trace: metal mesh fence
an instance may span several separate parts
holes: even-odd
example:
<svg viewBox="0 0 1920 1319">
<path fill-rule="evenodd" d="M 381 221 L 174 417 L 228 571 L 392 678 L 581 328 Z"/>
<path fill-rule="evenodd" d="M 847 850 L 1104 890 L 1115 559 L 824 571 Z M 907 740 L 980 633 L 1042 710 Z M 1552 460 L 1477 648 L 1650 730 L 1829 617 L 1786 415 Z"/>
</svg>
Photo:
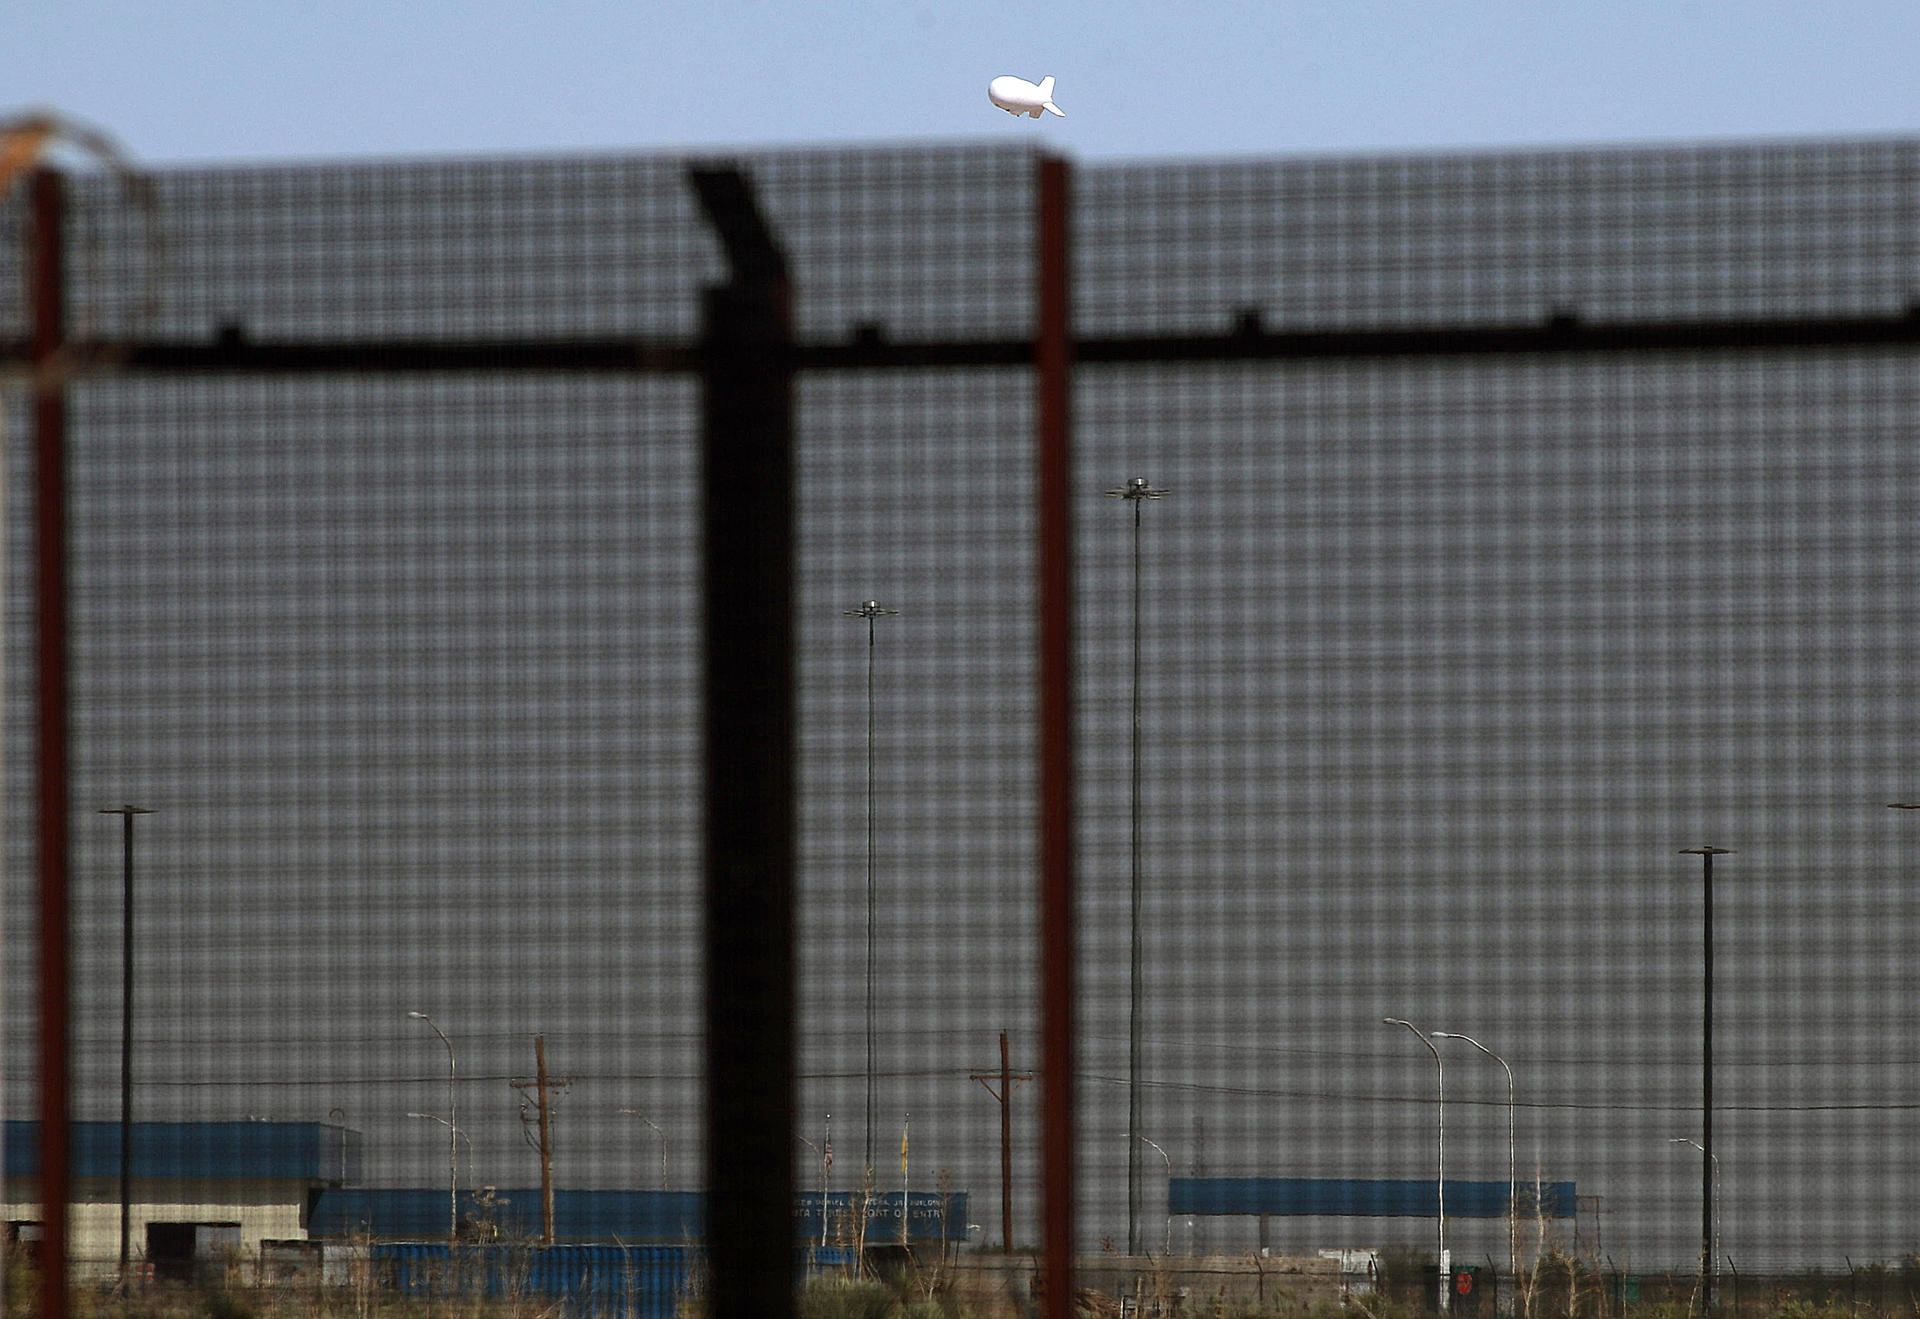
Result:
<svg viewBox="0 0 1920 1319">
<path fill-rule="evenodd" d="M 1364 1213 L 1399 1182 L 1433 1196 L 1443 1137 L 1453 1256 L 1500 1269 L 1551 1246 L 1627 1273 L 1699 1268 L 1704 1040 L 1703 843 L 1716 848 L 1713 1050 L 1716 1266 L 1749 1273 L 1906 1259 L 1914 1250 L 1912 893 L 1914 743 L 1912 449 L 1920 146 L 1895 141 L 1078 168 L 1074 209 L 1079 1246 L 1090 1255 L 1259 1256 L 1439 1246 L 1434 1213 Z M 74 1117 L 114 1129 L 120 1104 L 124 818 L 95 813 L 135 804 L 134 1110 L 150 1148 L 199 1139 L 214 1152 L 142 1168 L 154 1222 L 238 1227 L 240 1248 L 360 1226 L 394 1239 L 540 1229 L 535 1037 L 544 1043 L 558 1237 L 587 1241 L 697 1237 L 705 1148 L 701 1039 L 699 386 L 686 357 L 723 260 L 676 159 L 613 157 L 162 172 L 146 209 L 108 177 L 71 180 L 72 333 L 139 344 L 71 383 Z M 1040 1067 L 1035 851 L 1034 156 L 955 148 L 773 154 L 740 162 L 792 267 L 797 338 L 798 1072 L 792 1178 L 833 1207 L 796 1228 L 842 1246 L 848 1192 L 963 1193 L 910 1234 L 979 1252 L 1001 1247 L 1000 1034 L 1017 1075 Z M 32 529 L 24 394 L 8 399 L 6 1116 L 33 1116 Z M 1014 1247 L 1038 1240 L 1036 1086 L 1010 1081 Z M 352 1170 L 272 1165 L 227 1123 L 354 1134 Z M 119 1226 L 111 1166 L 82 1157 L 75 1250 L 109 1269 Z M 1567 1213 L 1509 1226 L 1508 1179 L 1565 1187 Z M 20 285 L 26 225 L 17 197 L 0 215 L 0 276 Z M 0 337 L 27 334 L 25 304 L 3 302 Z M 1164 498 L 1107 498 L 1141 476 Z"/>
<path fill-rule="evenodd" d="M 1085 840 L 1090 1169 L 1110 1169 L 1125 1149 L 1130 724 L 1130 519 L 1098 487 L 1138 470 L 1170 491 L 1141 510 L 1144 1009 L 1140 1129 L 1196 1176 L 1433 1177 L 1436 1059 L 1386 1017 L 1478 1039 L 1513 1066 L 1518 1177 L 1575 1182 L 1584 1212 L 1555 1236 L 1624 1265 L 1667 1266 L 1700 1249 L 1700 1153 L 1670 1141 L 1701 1138 L 1703 865 L 1680 848 L 1721 845 L 1715 960 L 1716 1253 L 1752 1268 L 1908 1252 L 1909 977 L 1897 952 L 1910 905 L 1905 795 L 1914 689 L 1906 643 L 1915 395 L 1910 351 L 1880 348 L 1326 357 L 1281 362 L 1083 368 L 1078 383 L 1083 506 Z M 1083 180 L 1078 251 L 1085 333 L 1229 327 L 1228 307 L 1254 308 L 1269 328 L 1649 322 L 1903 314 L 1916 286 L 1910 146 L 1880 144 L 1093 170 Z M 1505 1074 L 1465 1043 L 1444 1042 L 1447 1178 L 1508 1179 Z M 1268 1224 L 1290 1250 L 1419 1239 L 1412 1223 L 1302 1217 Z M 1507 1260 L 1507 1223 L 1459 1217 L 1447 1235 L 1463 1258 Z M 1252 1244 L 1251 1221 L 1191 1217 L 1174 1235 L 1215 1246 Z M 1165 1168 L 1147 1151 L 1150 1208 Z"/>
</svg>

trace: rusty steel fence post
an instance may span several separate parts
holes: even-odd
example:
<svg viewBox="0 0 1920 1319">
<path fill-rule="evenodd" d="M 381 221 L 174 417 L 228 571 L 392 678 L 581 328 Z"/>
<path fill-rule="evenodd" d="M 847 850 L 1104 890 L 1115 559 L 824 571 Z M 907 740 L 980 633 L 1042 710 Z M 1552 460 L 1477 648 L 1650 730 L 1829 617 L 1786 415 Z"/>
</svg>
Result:
<svg viewBox="0 0 1920 1319">
<path fill-rule="evenodd" d="M 59 172 L 41 169 L 31 176 L 28 267 L 33 379 L 35 565 L 34 586 L 36 713 L 36 847 L 38 923 L 38 1191 L 41 1215 L 40 1272 L 37 1312 L 41 1319 L 65 1319 L 68 1312 L 70 1093 L 70 935 L 67 716 L 67 531 L 64 285 L 63 270 L 64 182 Z"/>
</svg>

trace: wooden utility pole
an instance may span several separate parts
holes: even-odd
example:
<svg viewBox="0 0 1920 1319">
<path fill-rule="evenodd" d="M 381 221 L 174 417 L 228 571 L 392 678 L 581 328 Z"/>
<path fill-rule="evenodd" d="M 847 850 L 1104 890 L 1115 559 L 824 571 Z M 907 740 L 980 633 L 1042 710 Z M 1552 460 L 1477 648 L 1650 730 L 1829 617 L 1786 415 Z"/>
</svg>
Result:
<svg viewBox="0 0 1920 1319">
<path fill-rule="evenodd" d="M 538 1150 L 540 1155 L 543 1226 L 542 1231 L 542 1245 L 554 1245 L 554 1207 L 552 1181 L 552 1159 L 550 1091 L 554 1086 L 565 1087 L 571 1083 L 571 1077 L 550 1082 L 547 1072 L 543 1036 L 535 1035 L 536 1077 L 532 1082 L 523 1080 L 510 1082 L 513 1087 L 524 1092 L 530 1089 L 535 1092 L 537 1108 Z"/>
<path fill-rule="evenodd" d="M 1001 1065 L 998 1073 L 973 1073 L 971 1078 L 981 1083 L 1001 1104 L 1001 1145 L 1003 1253 L 1012 1254 L 1012 1173 L 1010 1095 L 1014 1085 L 1031 1079 L 1031 1073 L 1012 1074 L 1010 1067 L 1007 1033 L 1002 1031 L 999 1036 Z M 997 1078 L 999 1085 L 997 1092 L 992 1083 Z"/>
</svg>

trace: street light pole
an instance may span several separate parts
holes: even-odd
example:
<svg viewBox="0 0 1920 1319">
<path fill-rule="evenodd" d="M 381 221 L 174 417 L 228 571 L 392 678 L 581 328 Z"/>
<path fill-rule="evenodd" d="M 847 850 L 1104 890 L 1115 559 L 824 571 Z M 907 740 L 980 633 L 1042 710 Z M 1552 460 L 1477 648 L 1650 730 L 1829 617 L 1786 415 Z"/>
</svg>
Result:
<svg viewBox="0 0 1920 1319">
<path fill-rule="evenodd" d="M 425 1022 L 441 1040 L 447 1050 L 449 1061 L 448 1100 L 449 1117 L 447 1123 L 450 1129 L 449 1146 L 449 1250 L 451 1253 L 457 1238 L 457 1155 L 459 1134 L 457 1122 L 456 1093 L 457 1066 L 453 1047 L 447 1036 L 429 1015 L 417 1011 L 410 1011 L 407 1017 Z"/>
<path fill-rule="evenodd" d="M 1444 1189 L 1444 1062 L 1433 1040 L 1407 1020 L 1384 1018 L 1383 1024 L 1403 1026 L 1416 1036 L 1430 1051 L 1435 1059 L 1437 1072 L 1437 1180 L 1438 1199 L 1437 1308 L 1443 1314 L 1450 1310 L 1450 1289 L 1448 1285 L 1450 1266 L 1446 1242 L 1446 1223 Z"/>
<path fill-rule="evenodd" d="M 1139 1139 L 1141 1122 L 1139 1073 L 1142 1048 L 1142 883 L 1141 638 L 1141 509 L 1145 501 L 1161 498 L 1169 492 L 1151 487 L 1146 477 L 1135 476 L 1123 486 L 1105 491 L 1107 497 L 1122 499 L 1132 506 L 1131 712 L 1130 905 L 1128 1184 L 1128 1256 L 1138 1255 L 1138 1220 L 1140 1197 Z"/>
<path fill-rule="evenodd" d="M 152 809 L 129 805 L 103 809 L 98 813 L 123 816 L 123 885 L 121 1102 L 119 1168 L 120 1221 L 119 1232 L 118 1285 L 123 1291 L 127 1287 L 130 1252 L 131 1143 L 132 1137 L 132 1033 L 134 960 L 134 816 L 152 813 Z"/>
<path fill-rule="evenodd" d="M 661 1170 L 660 1187 L 663 1191 L 669 1189 L 668 1138 L 665 1132 L 641 1111 L 633 1108 L 621 1108 L 620 1113 L 635 1116 L 652 1129 L 659 1138 L 661 1143 L 660 1166 Z"/>
<path fill-rule="evenodd" d="M 451 1138 L 465 1142 L 468 1153 L 469 1177 L 470 1185 L 478 1185 L 475 1169 L 474 1151 L 470 1136 L 463 1130 L 439 1115 L 425 1112 L 409 1111 L 406 1116 L 411 1119 L 431 1121 L 448 1128 L 452 1134 Z"/>
<path fill-rule="evenodd" d="M 1681 854 L 1701 856 L 1703 864 L 1703 1015 L 1702 1076 L 1702 1142 L 1697 1145 L 1702 1154 L 1702 1273 L 1701 1290 L 1703 1315 L 1712 1307 L 1715 1256 L 1714 1247 L 1713 1210 L 1716 1164 L 1712 1151 L 1712 1055 L 1714 942 L 1713 937 L 1713 860 L 1715 856 L 1730 854 L 1731 849 L 1704 846 L 1680 850 Z"/>
<path fill-rule="evenodd" d="M 1714 1190 L 1716 1197 L 1719 1180 L 1719 1168 L 1717 1156 L 1707 1151 L 1701 1143 L 1688 1138 L 1669 1138 L 1669 1144 L 1682 1144 L 1687 1145 L 1701 1152 L 1706 1160 L 1710 1162 L 1715 1172 L 1715 1185 Z M 1720 1253 L 1718 1232 L 1721 1216 L 1716 1213 L 1715 1219 L 1713 1253 L 1717 1261 Z"/>
<path fill-rule="evenodd" d="M 828 1171 L 830 1167 L 830 1136 L 825 1149 L 803 1136 L 799 1136 L 800 1141 L 814 1151 L 821 1164 L 821 1218 L 820 1247 L 824 1250 L 827 1245 L 828 1233 Z M 830 1127 L 830 1114 L 827 1120 Z"/>
<path fill-rule="evenodd" d="M 1509 1184 L 1508 1213 L 1510 1232 L 1510 1277 L 1518 1281 L 1517 1259 L 1518 1253 L 1517 1168 L 1514 1121 L 1514 1081 L 1512 1069 L 1503 1058 L 1472 1037 L 1456 1033 L 1436 1031 L 1432 1036 L 1437 1039 L 1456 1039 L 1465 1042 L 1500 1064 L 1505 1072 L 1507 1085 L 1507 1116 L 1509 1159 Z"/>
<path fill-rule="evenodd" d="M 1139 1139 L 1160 1154 L 1166 1167 L 1169 1201 L 1166 1217 L 1163 1247 L 1163 1260 L 1171 1258 L 1170 1242 L 1171 1220 L 1170 1186 L 1172 1173 L 1170 1159 L 1165 1150 L 1156 1143 L 1143 1135 Z"/>
<path fill-rule="evenodd" d="M 900 611 L 881 607 L 876 600 L 866 600 L 858 610 L 842 611 L 844 616 L 864 619 L 867 623 L 866 728 L 866 900 L 865 1013 L 866 1074 L 864 1160 L 868 1172 L 874 1168 L 874 1098 L 875 1074 L 874 997 L 875 916 L 875 699 L 875 620 L 880 617 L 897 616 Z"/>
</svg>

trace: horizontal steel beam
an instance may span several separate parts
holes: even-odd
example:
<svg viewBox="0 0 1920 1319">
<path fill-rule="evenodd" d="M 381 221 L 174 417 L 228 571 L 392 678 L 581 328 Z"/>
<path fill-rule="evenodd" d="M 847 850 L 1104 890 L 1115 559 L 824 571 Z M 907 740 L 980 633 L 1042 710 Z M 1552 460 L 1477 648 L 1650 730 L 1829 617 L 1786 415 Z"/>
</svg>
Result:
<svg viewBox="0 0 1920 1319">
<path fill-rule="evenodd" d="M 1531 324 L 1477 327 L 1423 327 L 1269 332 L 1246 320 L 1224 334 L 1082 338 L 1073 346 L 1074 358 L 1083 365 L 1200 362 L 1783 350 L 1920 345 L 1920 307 L 1899 316 L 1588 323 L 1566 315 Z M 344 373 L 559 372 L 618 374 L 678 374 L 698 371 L 702 358 L 697 345 L 618 339 L 432 341 L 407 339 L 328 343 L 253 341 L 227 331 L 207 341 L 153 341 L 70 345 L 74 358 L 141 372 L 276 374 Z M 797 344 L 793 363 L 798 370 L 866 370 L 1028 366 L 1034 360 L 1031 340 L 891 341 L 869 326 L 845 342 Z M 32 357 L 24 339 L 0 340 L 0 360 L 25 365 Z"/>
</svg>

